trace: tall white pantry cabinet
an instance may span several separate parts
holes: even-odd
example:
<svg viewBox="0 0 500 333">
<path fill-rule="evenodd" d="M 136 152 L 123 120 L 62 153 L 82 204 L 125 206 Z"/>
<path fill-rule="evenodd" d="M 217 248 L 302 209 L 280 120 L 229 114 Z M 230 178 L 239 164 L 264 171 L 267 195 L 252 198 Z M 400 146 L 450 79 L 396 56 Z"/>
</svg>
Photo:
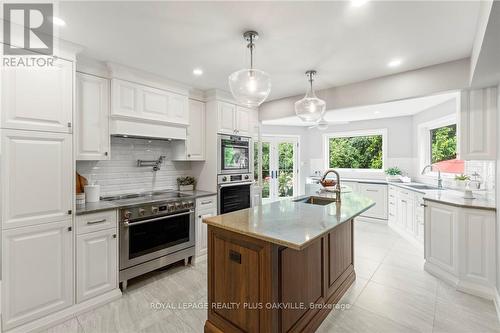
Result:
<svg viewBox="0 0 500 333">
<path fill-rule="evenodd" d="M 74 170 L 72 137 L 73 117 L 74 61 L 57 58 L 52 68 L 3 68 L 1 82 L 1 106 L 0 143 L 2 252 L 2 329 L 7 330 L 72 305 L 74 301 L 73 237 L 72 233 L 73 219 Z"/>
</svg>

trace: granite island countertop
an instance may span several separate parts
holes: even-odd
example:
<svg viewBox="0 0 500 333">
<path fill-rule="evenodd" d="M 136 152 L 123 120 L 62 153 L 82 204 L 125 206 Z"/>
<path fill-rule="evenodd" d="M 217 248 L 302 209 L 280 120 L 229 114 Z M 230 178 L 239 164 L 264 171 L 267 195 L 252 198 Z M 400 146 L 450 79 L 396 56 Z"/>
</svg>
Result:
<svg viewBox="0 0 500 333">
<path fill-rule="evenodd" d="M 165 200 L 165 197 L 160 194 L 159 195 L 139 197 L 127 200 L 121 200 L 121 203 L 115 201 L 111 201 L 101 200 L 97 202 L 91 203 L 87 203 L 83 205 L 76 205 L 76 215 L 79 215 L 108 210 L 113 209 L 118 209 L 122 207 L 138 204 L 149 203 Z M 172 190 L 172 192 L 177 192 L 187 195 L 181 198 L 184 199 L 194 199 L 207 196 L 217 195 L 217 193 L 213 192 L 199 190 L 189 191 L 180 191 Z"/>
<path fill-rule="evenodd" d="M 334 202 L 324 206 L 294 201 L 305 198 L 306 196 L 283 200 L 204 219 L 203 222 L 209 225 L 266 241 L 301 251 L 316 239 L 329 232 L 338 225 L 350 220 L 372 207 L 375 203 L 370 199 L 355 193 L 342 193 L 340 204 Z M 321 193 L 321 197 L 333 197 L 331 193 Z"/>
</svg>

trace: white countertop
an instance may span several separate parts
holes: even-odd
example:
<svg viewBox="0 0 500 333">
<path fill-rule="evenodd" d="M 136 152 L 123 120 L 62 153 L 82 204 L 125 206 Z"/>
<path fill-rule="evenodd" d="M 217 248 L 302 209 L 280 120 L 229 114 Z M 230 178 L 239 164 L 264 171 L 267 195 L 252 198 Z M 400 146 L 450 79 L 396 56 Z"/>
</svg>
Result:
<svg viewBox="0 0 500 333">
<path fill-rule="evenodd" d="M 342 203 L 333 203 L 323 206 L 293 201 L 307 196 L 291 199 L 287 199 L 255 207 L 204 219 L 203 222 L 209 225 L 235 232 L 276 244 L 300 250 L 308 246 L 311 242 L 327 233 L 337 226 L 359 215 L 374 205 L 372 200 L 356 193 L 345 193 L 341 195 Z M 315 196 L 332 197 L 333 193 L 323 193 Z"/>
</svg>

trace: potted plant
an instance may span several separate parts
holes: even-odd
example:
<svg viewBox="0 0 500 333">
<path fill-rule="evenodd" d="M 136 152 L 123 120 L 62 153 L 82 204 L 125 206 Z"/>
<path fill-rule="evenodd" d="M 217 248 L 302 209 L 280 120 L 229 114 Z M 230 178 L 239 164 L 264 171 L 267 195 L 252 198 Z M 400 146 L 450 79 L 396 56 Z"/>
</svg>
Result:
<svg viewBox="0 0 500 333">
<path fill-rule="evenodd" d="M 183 177 L 178 177 L 177 180 L 179 191 L 191 191 L 195 189 L 196 181 L 196 180 L 194 177 L 190 176 L 187 176 Z"/>
<path fill-rule="evenodd" d="M 387 174 L 386 179 L 388 181 L 394 181 L 398 182 L 400 181 L 400 177 L 402 174 L 402 170 L 397 167 L 390 167 L 385 170 L 386 176 Z"/>
<path fill-rule="evenodd" d="M 460 189 L 465 190 L 466 186 L 470 180 L 470 178 L 469 176 L 464 174 L 460 174 L 455 176 L 455 181 L 456 187 Z"/>
</svg>

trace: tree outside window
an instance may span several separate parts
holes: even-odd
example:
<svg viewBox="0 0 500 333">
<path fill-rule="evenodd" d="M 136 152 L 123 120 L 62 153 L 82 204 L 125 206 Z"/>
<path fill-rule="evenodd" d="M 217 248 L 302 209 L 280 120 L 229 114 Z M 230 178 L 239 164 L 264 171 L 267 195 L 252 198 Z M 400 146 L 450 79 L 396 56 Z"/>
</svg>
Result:
<svg viewBox="0 0 500 333">
<path fill-rule="evenodd" d="M 451 173 L 464 173 L 464 161 L 460 160 L 457 160 L 457 126 L 455 124 L 435 128 L 430 130 L 431 160 L 432 164 L 434 164 L 435 168 L 442 172 Z"/>
<path fill-rule="evenodd" d="M 335 168 L 360 169 L 372 169 L 381 170 L 383 167 L 383 139 L 382 135 L 367 135 L 365 136 L 337 137 L 329 138 L 328 142 L 329 148 L 329 168 Z"/>
</svg>

